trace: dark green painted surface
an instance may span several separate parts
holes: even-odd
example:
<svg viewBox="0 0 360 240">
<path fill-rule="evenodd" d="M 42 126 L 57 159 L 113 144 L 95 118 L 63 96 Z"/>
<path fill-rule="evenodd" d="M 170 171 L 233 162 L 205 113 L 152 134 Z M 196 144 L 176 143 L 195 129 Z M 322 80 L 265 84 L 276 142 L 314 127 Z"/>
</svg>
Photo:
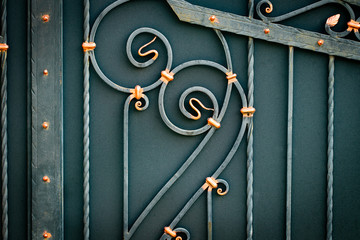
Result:
<svg viewBox="0 0 360 240">
<path fill-rule="evenodd" d="M 255 87 L 254 174 L 254 240 L 285 239 L 286 165 L 287 89 L 288 47 L 255 40 Z M 327 91 L 328 56 L 295 48 L 294 95 L 294 130 L 292 239 L 325 239 L 326 233 Z M 168 38 L 174 50 L 174 66 L 191 59 L 210 59 L 225 65 L 225 59 L 219 41 L 211 30 L 180 22 L 165 1 L 133 1 L 109 13 L 100 26 L 96 41 L 97 45 L 96 54 L 101 68 L 110 76 L 116 78 L 127 86 L 146 85 L 158 76 L 164 65 L 164 46 L 158 43 L 153 44 L 160 50 L 160 57 L 151 69 L 140 71 L 131 66 L 126 57 L 125 50 L 126 39 L 134 29 L 145 26 L 156 28 Z M 98 78 L 95 72 L 91 69 L 91 169 L 90 178 L 91 190 L 91 239 L 121 239 L 122 230 L 122 128 L 123 106 L 127 95 L 113 91 Z M 334 240 L 351 240 L 360 238 L 360 147 L 360 71 L 359 62 L 335 58 L 335 127 L 334 190 Z M 83 2 L 64 0 L 64 149 L 65 239 L 82 239 L 82 83 L 83 55 L 81 47 L 83 32 Z M 130 224 L 159 189 L 197 145 L 202 137 L 184 137 L 171 132 L 162 121 L 158 113 L 157 100 L 158 89 L 148 94 L 150 101 L 149 109 L 140 113 L 130 107 Z M 26 97 L 26 4 L 19 1 L 8 1 L 9 71 L 9 235 L 10 239 L 26 239 L 27 229 L 27 188 Z M 223 127 L 216 133 L 204 151 L 183 176 L 156 206 L 135 234 L 132 239 L 157 239 L 161 236 L 163 227 L 168 224 L 198 187 L 223 159 L 232 144 L 241 122 L 239 111 L 241 107 L 239 96 L 233 94 L 228 111 L 222 123 Z M 246 145 L 244 140 L 232 162 L 220 177 L 228 181 L 230 185 L 230 193 L 223 197 L 214 196 L 214 239 L 246 239 Z M 166 93 L 166 109 L 172 121 L 182 126 L 194 127 L 194 123 L 182 117 L 178 110 L 178 97 L 189 86 L 204 85 L 214 92 L 221 104 L 226 83 L 221 73 L 204 67 L 195 67 L 181 72 Z M 206 239 L 206 199 L 204 194 L 195 204 L 178 225 L 190 230 L 192 239 Z M 247 38 L 225 33 L 232 55 L 234 68 L 243 87 L 247 90 Z M 343 10 L 331 5 L 283 22 L 284 24 L 324 33 L 323 24 L 327 17 Z M 193 1 L 189 2 L 224 11 L 246 15 L 247 1 Z M 297 1 L 287 4 L 279 0 L 274 2 L 274 16 L 309 4 L 315 1 Z M 104 7 L 113 1 L 91 1 L 91 23 Z M 152 38 L 144 35 L 143 40 L 135 41 L 136 48 Z"/>
</svg>

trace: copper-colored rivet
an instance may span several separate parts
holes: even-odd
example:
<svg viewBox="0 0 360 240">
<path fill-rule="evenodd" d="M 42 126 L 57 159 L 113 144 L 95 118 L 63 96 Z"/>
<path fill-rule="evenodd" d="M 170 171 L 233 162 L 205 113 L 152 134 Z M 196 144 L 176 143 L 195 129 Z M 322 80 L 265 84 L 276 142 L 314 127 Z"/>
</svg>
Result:
<svg viewBox="0 0 360 240">
<path fill-rule="evenodd" d="M 48 129 L 49 127 L 49 123 L 47 122 L 43 122 L 42 125 L 43 129 Z"/>
<path fill-rule="evenodd" d="M 322 39 L 321 39 L 316 43 L 320 46 L 324 44 L 324 40 Z"/>
<path fill-rule="evenodd" d="M 41 179 L 45 182 L 50 182 L 50 178 L 47 176 L 45 176 Z"/>
<path fill-rule="evenodd" d="M 47 239 L 50 238 L 51 238 L 52 235 L 50 235 L 52 234 L 45 231 L 43 234 L 43 237 Z"/>
<path fill-rule="evenodd" d="M 219 22 L 216 16 L 215 15 L 211 15 L 209 18 L 210 22 L 213 23 L 219 23 Z"/>
<path fill-rule="evenodd" d="M 266 28 L 268 29 L 264 29 L 264 32 L 265 34 L 269 34 L 270 33 L 270 29 Z"/>
<path fill-rule="evenodd" d="M 46 69 L 44 70 L 43 71 L 43 75 L 47 76 L 48 74 L 48 70 Z"/>
<path fill-rule="evenodd" d="M 47 15 L 43 15 L 42 18 L 43 22 L 48 22 L 50 18 L 50 16 L 46 14 Z"/>
</svg>

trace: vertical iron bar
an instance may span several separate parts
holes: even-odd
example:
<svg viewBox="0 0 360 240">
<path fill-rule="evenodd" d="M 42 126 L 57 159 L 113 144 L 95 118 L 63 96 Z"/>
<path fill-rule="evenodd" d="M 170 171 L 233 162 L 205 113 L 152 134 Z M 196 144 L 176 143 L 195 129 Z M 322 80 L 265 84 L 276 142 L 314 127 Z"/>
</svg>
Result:
<svg viewBox="0 0 360 240">
<path fill-rule="evenodd" d="M 249 125 L 247 136 L 247 196 L 247 240 L 253 240 L 253 119 L 251 118 Z M 252 37 L 249 37 L 248 46 L 248 96 L 249 106 L 254 106 L 254 42 Z M 254 0 L 249 0 L 249 18 L 253 18 L 254 8 Z"/>
<path fill-rule="evenodd" d="M 334 165 L 333 167 L 334 149 L 334 56 L 329 56 L 329 66 L 328 89 L 328 147 L 327 154 L 328 158 L 327 167 L 328 167 L 327 172 L 327 236 L 326 240 L 332 240 L 333 224 L 332 226 L 333 218 L 333 171 Z"/>
<path fill-rule="evenodd" d="M 212 189 L 209 185 L 207 195 L 207 205 L 208 221 L 208 240 L 212 240 L 213 239 L 212 236 L 213 223 L 212 222 Z"/>
<path fill-rule="evenodd" d="M 293 127 L 293 68 L 294 50 L 291 45 L 289 48 L 289 63 L 288 96 L 288 121 L 287 144 L 287 173 L 286 208 L 286 239 L 289 240 L 291 239 L 291 199 L 292 193 L 291 195 L 292 189 L 292 149 Z"/>
<path fill-rule="evenodd" d="M 123 172 L 124 170 L 123 181 L 123 232 L 124 238 L 125 240 L 130 239 L 129 230 L 128 220 L 128 216 L 129 202 L 128 203 L 129 195 L 129 183 L 128 170 L 129 166 L 128 161 L 128 140 L 129 142 L 128 133 L 128 129 L 129 123 L 128 125 L 129 117 L 129 106 L 132 99 L 131 98 L 131 94 L 127 99 L 124 105 L 124 137 L 124 150 L 123 161 L 124 167 Z"/>
<path fill-rule="evenodd" d="M 84 111 L 83 120 L 83 132 L 84 136 L 83 141 L 83 153 L 84 157 L 83 162 L 83 171 L 84 181 L 83 186 L 84 190 L 83 201 L 84 199 L 83 212 L 83 217 L 84 229 L 83 227 L 84 240 L 89 240 L 90 231 L 89 228 L 89 222 L 90 206 L 89 204 L 90 200 L 89 187 L 90 189 L 89 178 L 90 178 L 89 173 L 90 164 L 89 157 L 89 149 L 90 139 L 89 134 L 90 130 L 89 125 L 90 116 L 89 111 L 90 108 L 89 103 L 90 99 L 89 88 L 90 87 L 89 80 L 89 51 L 84 51 L 84 80 L 83 107 Z M 89 0 L 84 0 L 84 42 L 88 41 L 89 37 L 90 27 L 90 22 L 89 24 L 90 16 L 89 10 L 90 8 L 90 4 Z"/>
<path fill-rule="evenodd" d="M 2 50 L 1 55 L 1 151 L 2 155 L 1 159 L 2 173 L 2 240 L 8 240 L 8 171 L 8 162 L 7 131 L 7 64 L 6 62 L 7 52 Z M 7 15 L 7 11 L 6 6 L 7 2 L 6 0 L 2 0 L 1 9 L 1 35 L 4 44 L 7 42 L 7 20 L 6 22 Z"/>
</svg>

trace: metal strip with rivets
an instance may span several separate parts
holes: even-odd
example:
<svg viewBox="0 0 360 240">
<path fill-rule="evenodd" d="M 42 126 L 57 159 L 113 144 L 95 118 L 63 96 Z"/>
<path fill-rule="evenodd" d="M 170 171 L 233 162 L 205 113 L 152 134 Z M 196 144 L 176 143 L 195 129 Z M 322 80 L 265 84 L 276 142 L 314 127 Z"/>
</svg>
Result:
<svg viewBox="0 0 360 240">
<path fill-rule="evenodd" d="M 29 42 L 30 66 L 30 75 L 31 125 L 29 134 L 31 134 L 31 188 L 31 239 L 63 239 L 63 234 L 64 230 L 63 223 L 63 108 L 62 65 L 63 59 L 62 48 L 62 0 L 58 1 L 31 1 L 30 6 Z"/>
<path fill-rule="evenodd" d="M 309 31 L 273 23 L 267 23 L 263 21 L 247 17 L 195 5 L 189 3 L 183 0 L 167 0 L 167 1 L 180 20 L 186 22 L 233 33 L 246 36 L 295 47 L 347 58 L 356 60 L 360 60 L 360 52 L 353 50 L 360 47 L 360 43 L 356 41 L 334 37 L 324 34 Z M 211 21 L 210 16 L 216 16 L 216 21 Z M 321 40 L 321 45 L 317 42 Z"/>
</svg>

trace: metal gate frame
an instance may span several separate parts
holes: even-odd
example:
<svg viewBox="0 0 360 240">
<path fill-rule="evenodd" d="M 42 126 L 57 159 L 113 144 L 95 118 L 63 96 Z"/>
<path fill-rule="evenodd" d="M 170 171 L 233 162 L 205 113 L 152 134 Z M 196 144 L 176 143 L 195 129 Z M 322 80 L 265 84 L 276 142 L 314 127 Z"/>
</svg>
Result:
<svg viewBox="0 0 360 240">
<path fill-rule="evenodd" d="M 360 49 L 360 42 L 342 38 L 353 32 L 359 41 L 360 17 L 357 18 L 350 4 L 360 6 L 357 0 L 321 0 L 305 7 L 277 17 L 265 17 L 274 8 L 269 0 L 261 0 L 256 6 L 256 10 L 261 20 L 253 19 L 255 8 L 253 0 L 249 0 L 249 15 L 245 17 L 194 5 L 182 0 L 166 0 L 180 19 L 180 20 L 214 29 L 223 45 L 227 61 L 227 68 L 209 61 L 202 60 L 186 63 L 172 70 L 170 63 L 155 84 L 147 88 L 136 86 L 132 89 L 127 89 L 116 86 L 102 73 L 96 62 L 94 51 L 96 45 L 94 41 L 97 26 L 105 15 L 114 8 L 128 1 L 118 0 L 106 8 L 98 17 L 90 32 L 89 16 L 90 0 L 84 0 L 84 171 L 84 239 L 89 239 L 89 169 L 90 165 L 89 150 L 89 77 L 90 58 L 95 69 L 103 80 L 117 90 L 130 94 L 127 103 L 134 99 L 148 101 L 145 93 L 161 85 L 161 90 L 165 91 L 166 85 L 173 79 L 176 72 L 188 66 L 198 64 L 214 67 L 224 72 L 230 90 L 233 85 L 237 88 L 242 98 L 243 104 L 242 112 L 244 117 L 238 140 L 240 142 L 247 128 L 248 155 L 247 166 L 247 239 L 252 239 L 253 233 L 253 122 L 252 118 L 254 111 L 254 38 L 282 44 L 289 46 L 289 63 L 287 169 L 286 238 L 291 239 L 292 142 L 293 112 L 293 71 L 294 47 L 329 54 L 328 99 L 328 163 L 327 186 L 327 239 L 332 239 L 333 204 L 334 104 L 334 69 L 336 56 L 360 61 L 360 52 L 352 49 Z M 31 129 L 29 129 L 30 143 L 30 192 L 31 210 L 29 214 L 30 231 L 29 239 L 63 239 L 63 175 L 62 64 L 63 60 L 62 51 L 62 1 L 50 1 L 43 3 L 35 0 L 29 2 L 29 73 L 30 89 L 29 98 L 31 107 L 29 111 Z M 8 239 L 7 162 L 7 94 L 6 59 L 8 47 L 6 43 L 6 7 L 7 1 L 3 0 L 1 7 L 1 36 L 0 40 L 1 64 L 1 131 L 2 171 L 2 236 L 4 240 Z M 324 26 L 329 35 L 321 34 L 282 25 L 276 23 L 330 3 L 335 3 L 345 8 L 350 16 L 346 29 L 342 32 L 336 32 L 331 29 L 338 23 L 339 15 L 330 17 Z M 192 204 L 204 191 L 208 189 L 208 239 L 212 239 L 212 224 L 211 191 L 224 183 L 225 189 L 219 188 L 217 193 L 226 194 L 229 186 L 226 181 L 217 178 L 231 159 L 238 146 L 239 142 L 234 145 L 225 161 L 213 175 L 205 179 L 205 183 L 199 189 L 169 226 L 164 228 L 162 239 L 190 237 L 190 233 L 182 228 L 176 228 L 176 225 Z M 245 95 L 232 70 L 230 52 L 221 30 L 249 37 L 248 52 L 248 93 Z M 185 131 L 174 127 L 163 112 L 162 116 L 166 124 L 176 132 L 186 135 L 198 134 L 208 131 L 209 135 L 219 128 L 223 112 L 218 109 L 214 100 L 214 116 L 208 120 L 209 125 L 197 131 Z M 126 219 L 128 214 L 124 210 L 124 239 L 130 239 L 136 228 L 158 200 L 155 200 L 146 208 L 135 226 L 129 229 Z M 149 32 L 159 37 L 170 50 L 171 48 L 164 36 L 155 30 L 141 28 L 133 33 L 132 38 L 143 32 Z M 178 177 L 176 174 L 169 182 L 157 196 L 161 197 Z M 195 155 L 178 171 L 183 172 L 196 156 Z M 151 64 L 151 60 L 142 65 L 134 60 L 134 64 L 143 67 Z M 191 91 L 201 91 L 212 96 L 203 89 L 191 89 L 184 96 Z M 137 110 L 142 110 L 147 107 L 137 103 Z M 126 191 L 124 197 L 124 208 L 126 208 Z M 127 179 L 124 179 L 126 190 L 128 186 Z M 126 123 L 127 114 L 125 115 L 124 125 L 126 130 Z M 266 13 L 261 12 L 265 5 Z M 189 114 L 188 118 L 197 118 Z M 127 139 L 126 132 L 123 139 Z M 127 159 L 125 150 L 124 159 Z"/>
</svg>

